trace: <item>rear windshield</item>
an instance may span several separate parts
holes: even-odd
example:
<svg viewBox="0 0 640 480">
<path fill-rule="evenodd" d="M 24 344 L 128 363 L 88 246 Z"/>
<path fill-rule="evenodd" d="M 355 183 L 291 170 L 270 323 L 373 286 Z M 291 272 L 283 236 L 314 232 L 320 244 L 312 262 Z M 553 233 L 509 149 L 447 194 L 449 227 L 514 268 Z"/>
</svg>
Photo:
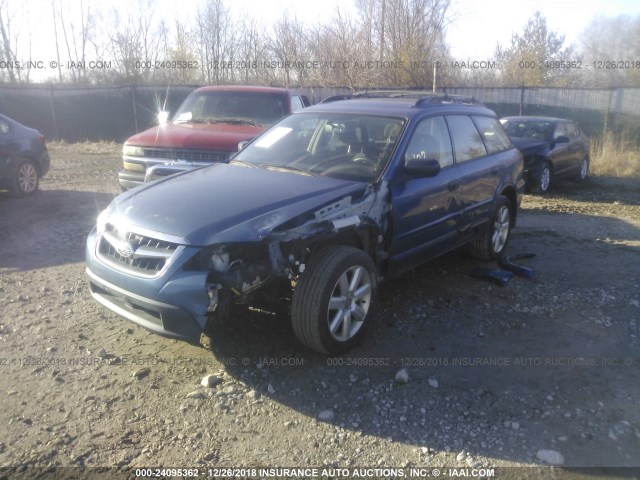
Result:
<svg viewBox="0 0 640 480">
<path fill-rule="evenodd" d="M 511 119 L 507 120 L 503 119 L 501 121 L 508 135 L 513 138 L 525 138 L 545 140 L 549 140 L 552 136 L 555 125 L 555 123 L 540 119 Z"/>
</svg>

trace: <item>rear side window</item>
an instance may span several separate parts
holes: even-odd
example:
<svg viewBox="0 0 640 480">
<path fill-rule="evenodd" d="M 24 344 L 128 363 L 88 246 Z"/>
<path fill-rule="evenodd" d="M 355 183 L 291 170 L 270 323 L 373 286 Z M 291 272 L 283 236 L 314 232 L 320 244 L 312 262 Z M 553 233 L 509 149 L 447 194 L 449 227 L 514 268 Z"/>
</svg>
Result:
<svg viewBox="0 0 640 480">
<path fill-rule="evenodd" d="M 511 142 L 503 127 L 500 124 L 497 119 L 479 116 L 474 116 L 473 119 L 484 141 L 486 147 L 489 153 L 494 153 L 504 151 L 511 148 Z"/>
<path fill-rule="evenodd" d="M 446 124 L 443 117 L 439 116 L 425 119 L 416 127 L 406 151 L 406 154 L 413 158 L 421 158 L 438 160 L 441 167 L 445 167 L 449 165 L 453 164 L 453 159 L 452 148 Z"/>
<path fill-rule="evenodd" d="M 487 151 L 481 138 L 480 134 L 473 123 L 470 117 L 462 115 L 453 115 L 445 117 L 450 130 L 453 141 L 456 162 L 462 162 L 486 155 Z"/>
</svg>

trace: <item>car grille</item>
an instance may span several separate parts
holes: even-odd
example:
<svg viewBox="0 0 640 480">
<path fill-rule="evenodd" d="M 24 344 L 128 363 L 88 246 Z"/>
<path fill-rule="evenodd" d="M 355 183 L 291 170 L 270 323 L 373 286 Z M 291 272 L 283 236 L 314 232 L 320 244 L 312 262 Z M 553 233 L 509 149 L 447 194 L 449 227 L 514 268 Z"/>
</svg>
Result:
<svg viewBox="0 0 640 480">
<path fill-rule="evenodd" d="M 222 162 L 227 160 L 233 152 L 207 150 L 185 149 L 157 148 L 144 148 L 144 156 L 150 158 L 177 160 L 192 162 Z"/>
<path fill-rule="evenodd" d="M 103 260 L 121 270 L 144 276 L 155 276 L 159 274 L 179 247 L 180 245 L 129 232 L 120 233 L 112 224 L 107 224 L 98 244 L 98 256 Z"/>
</svg>

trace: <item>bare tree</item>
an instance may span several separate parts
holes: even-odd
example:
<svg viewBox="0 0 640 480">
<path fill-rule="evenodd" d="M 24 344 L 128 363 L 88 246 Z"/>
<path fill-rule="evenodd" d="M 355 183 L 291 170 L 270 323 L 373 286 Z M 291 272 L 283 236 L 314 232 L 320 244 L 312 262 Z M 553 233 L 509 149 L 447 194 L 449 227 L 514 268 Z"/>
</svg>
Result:
<svg viewBox="0 0 640 480">
<path fill-rule="evenodd" d="M 264 84 L 269 82 L 269 73 L 267 68 L 265 68 L 266 54 L 266 43 L 264 39 L 263 30 L 259 25 L 255 19 L 246 16 L 240 20 L 239 27 L 240 35 L 238 39 L 238 80 L 245 84 Z"/>
<path fill-rule="evenodd" d="M 88 81 L 90 71 L 87 67 L 88 55 L 88 50 L 93 44 L 93 37 L 96 26 L 96 17 L 91 7 L 91 2 L 84 0 L 77 2 L 72 2 L 60 0 L 51 0 L 52 7 L 59 79 L 63 78 L 60 59 L 60 48 L 58 34 L 58 26 L 60 29 L 66 50 L 67 63 L 71 78 L 74 83 L 84 83 Z"/>
<path fill-rule="evenodd" d="M 301 21 L 285 12 L 280 19 L 275 22 L 272 34 L 266 47 L 272 67 L 272 78 L 286 86 L 302 86 L 306 84 L 311 70 L 307 62 L 311 60 L 307 46 L 305 27 Z"/>
<path fill-rule="evenodd" d="M 177 68 L 172 68 L 165 70 L 164 80 L 168 83 L 194 84 L 198 82 L 200 72 L 198 67 L 196 51 L 192 47 L 194 43 L 194 36 L 192 32 L 188 30 L 186 26 L 176 19 L 174 26 L 174 31 L 172 36 L 166 35 L 163 50 L 167 52 L 167 59 L 176 64 Z"/>
<path fill-rule="evenodd" d="M 223 0 L 207 0 L 203 7 L 197 13 L 195 32 L 195 40 L 200 59 L 203 80 L 208 83 L 214 83 L 218 84 L 233 81 L 234 77 L 233 73 L 234 59 L 237 48 L 237 30 L 230 13 Z"/>
<path fill-rule="evenodd" d="M 133 84 L 150 83 L 164 78 L 165 72 L 160 61 L 167 59 L 165 48 L 166 43 L 167 29 L 165 23 L 156 21 L 154 13 L 152 0 L 139 0 L 136 10 L 129 11 L 125 18 L 116 10 L 112 10 L 112 17 L 113 27 L 110 32 L 107 46 L 107 50 L 116 66 L 116 71 L 111 78 L 118 83 Z"/>
<path fill-rule="evenodd" d="M 312 31 L 313 41 L 308 42 L 312 58 L 319 60 L 319 67 L 312 77 L 314 84 L 326 87 L 331 86 L 345 86 L 354 89 L 366 86 L 371 86 L 372 70 L 370 62 L 373 52 L 366 49 L 368 31 L 346 15 L 337 7 L 331 22 Z"/>
<path fill-rule="evenodd" d="M 640 16 L 633 17 L 622 15 L 617 17 L 609 18 L 602 17 L 593 20 L 581 35 L 580 42 L 580 51 L 586 63 L 582 77 L 586 86 L 599 87 L 612 87 L 635 86 L 640 85 L 640 66 L 637 61 L 640 57 Z"/>
<path fill-rule="evenodd" d="M 0 59 L 6 63 L 7 68 L 0 70 L 2 72 L 2 77 L 6 76 L 11 83 L 21 81 L 21 74 L 20 61 L 18 55 L 18 40 L 19 36 L 14 30 L 15 11 L 9 11 L 9 4 L 8 0 L 0 0 Z"/>
</svg>

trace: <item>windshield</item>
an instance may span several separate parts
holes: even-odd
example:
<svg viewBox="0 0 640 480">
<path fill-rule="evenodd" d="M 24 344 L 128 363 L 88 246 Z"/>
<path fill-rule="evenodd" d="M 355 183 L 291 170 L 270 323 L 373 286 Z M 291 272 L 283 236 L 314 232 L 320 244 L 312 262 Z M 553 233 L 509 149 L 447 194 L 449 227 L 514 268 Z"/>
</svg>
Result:
<svg viewBox="0 0 640 480">
<path fill-rule="evenodd" d="M 394 149 L 405 122 L 404 119 L 359 114 L 313 113 L 300 112 L 289 116 L 263 134 L 233 158 L 232 163 L 271 169 L 291 171 L 296 173 L 325 176 L 357 181 L 372 182 L 379 176 L 389 159 Z"/>
<path fill-rule="evenodd" d="M 201 91 L 190 94 L 173 117 L 173 123 L 221 123 L 244 124 L 258 126 L 267 126 L 274 123 L 286 114 L 286 96 L 278 94 L 255 92 L 219 91 Z"/>
<path fill-rule="evenodd" d="M 501 122 L 510 137 L 539 139 L 544 140 L 549 140 L 552 136 L 555 124 L 549 121 L 536 119 L 532 120 L 519 120 L 511 119 L 509 120 L 502 120 Z"/>
</svg>

